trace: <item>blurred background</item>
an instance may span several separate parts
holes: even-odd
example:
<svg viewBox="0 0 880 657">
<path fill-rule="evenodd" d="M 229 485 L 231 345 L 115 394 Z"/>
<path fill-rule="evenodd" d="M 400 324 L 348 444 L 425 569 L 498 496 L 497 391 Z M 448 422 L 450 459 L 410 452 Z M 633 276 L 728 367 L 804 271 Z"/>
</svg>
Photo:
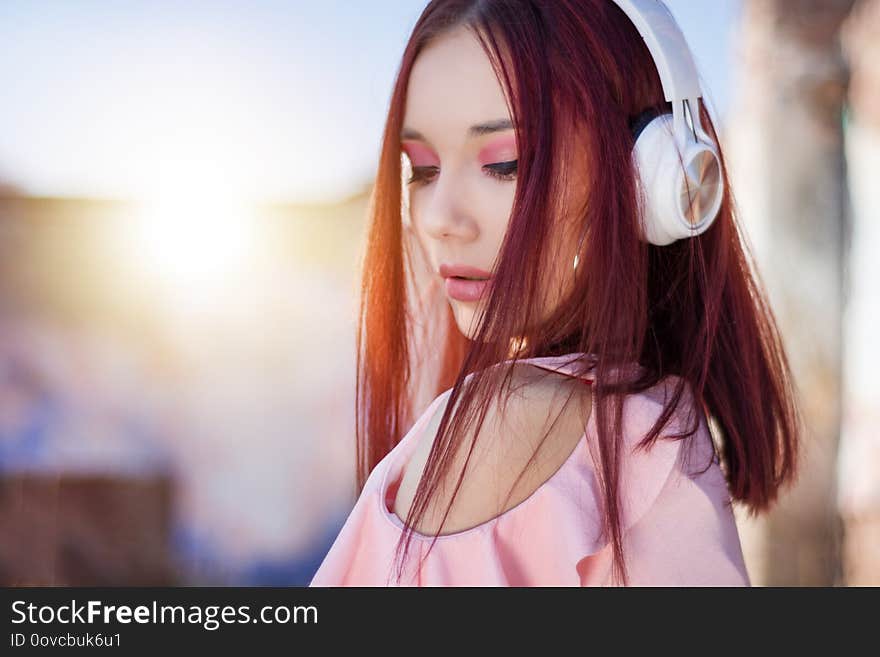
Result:
<svg viewBox="0 0 880 657">
<path fill-rule="evenodd" d="M 0 585 L 307 585 L 355 501 L 354 456 L 355 318 L 366 212 L 391 85 L 407 37 L 425 0 L 355 2 L 0 0 L 0 478 Z M 669 0 L 694 52 L 724 144 L 743 223 L 789 349 L 808 424 L 803 475 L 772 513 L 755 520 L 736 510 L 749 570 L 755 585 L 880 585 L 880 384 L 873 374 L 880 351 L 873 334 L 880 319 L 880 300 L 868 283 L 879 280 L 880 210 L 880 0 Z"/>
</svg>

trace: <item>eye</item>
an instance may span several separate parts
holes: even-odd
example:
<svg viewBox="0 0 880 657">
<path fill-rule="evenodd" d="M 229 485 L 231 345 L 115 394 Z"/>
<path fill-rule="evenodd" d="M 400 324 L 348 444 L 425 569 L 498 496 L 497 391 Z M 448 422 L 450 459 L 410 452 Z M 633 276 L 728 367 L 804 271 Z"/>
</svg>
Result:
<svg viewBox="0 0 880 657">
<path fill-rule="evenodd" d="M 407 179 L 407 184 L 412 184 L 419 185 L 427 183 L 439 169 L 433 166 L 414 166 L 412 169 L 412 175 Z"/>
<path fill-rule="evenodd" d="M 483 167 L 489 175 L 500 180 L 512 180 L 516 178 L 518 167 L 518 159 L 509 161 L 487 165 Z"/>
</svg>

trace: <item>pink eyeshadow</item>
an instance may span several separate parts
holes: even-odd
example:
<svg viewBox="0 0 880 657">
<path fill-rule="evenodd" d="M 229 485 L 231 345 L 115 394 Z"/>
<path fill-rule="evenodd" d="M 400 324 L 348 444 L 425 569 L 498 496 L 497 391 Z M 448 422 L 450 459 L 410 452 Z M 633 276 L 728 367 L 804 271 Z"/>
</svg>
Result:
<svg viewBox="0 0 880 657">
<path fill-rule="evenodd" d="M 517 158 L 516 149 L 516 141 L 514 133 L 493 141 L 482 149 L 479 154 L 479 160 L 483 164 L 512 160 Z"/>
<path fill-rule="evenodd" d="M 416 142 L 403 142 L 402 147 L 412 162 L 413 166 L 435 166 L 439 165 L 436 155 L 428 148 Z"/>
</svg>

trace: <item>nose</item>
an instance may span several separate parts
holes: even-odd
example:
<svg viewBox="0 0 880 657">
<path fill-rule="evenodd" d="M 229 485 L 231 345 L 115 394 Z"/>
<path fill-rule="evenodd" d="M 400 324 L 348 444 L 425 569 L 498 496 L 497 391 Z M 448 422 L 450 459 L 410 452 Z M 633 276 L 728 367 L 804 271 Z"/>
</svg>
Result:
<svg viewBox="0 0 880 657">
<path fill-rule="evenodd" d="M 413 223 L 428 236 L 437 240 L 447 240 L 474 241 L 479 235 L 478 224 L 468 211 L 469 204 L 465 187 L 451 175 L 442 172 L 437 175 L 432 183 L 423 189 L 413 189 L 410 204 Z"/>
</svg>

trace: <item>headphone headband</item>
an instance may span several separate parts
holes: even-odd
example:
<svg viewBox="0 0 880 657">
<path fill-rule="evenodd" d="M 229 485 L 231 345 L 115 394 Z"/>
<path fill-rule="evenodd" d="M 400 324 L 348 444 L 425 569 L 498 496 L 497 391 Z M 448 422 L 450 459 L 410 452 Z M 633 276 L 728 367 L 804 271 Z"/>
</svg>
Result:
<svg viewBox="0 0 880 657">
<path fill-rule="evenodd" d="M 658 0 L 613 0 L 626 14 L 634 25 L 645 42 L 655 62 L 661 81 L 666 101 L 674 103 L 685 100 L 698 98 L 702 96 L 697 69 L 686 41 L 676 21 L 664 3 Z"/>
<path fill-rule="evenodd" d="M 677 145 L 682 148 L 690 141 L 708 143 L 712 142 L 701 126 L 698 98 L 703 95 L 696 65 L 685 38 L 671 12 L 662 0 L 613 0 L 636 28 L 651 54 L 658 72 L 666 101 L 672 104 L 673 131 Z"/>
</svg>

